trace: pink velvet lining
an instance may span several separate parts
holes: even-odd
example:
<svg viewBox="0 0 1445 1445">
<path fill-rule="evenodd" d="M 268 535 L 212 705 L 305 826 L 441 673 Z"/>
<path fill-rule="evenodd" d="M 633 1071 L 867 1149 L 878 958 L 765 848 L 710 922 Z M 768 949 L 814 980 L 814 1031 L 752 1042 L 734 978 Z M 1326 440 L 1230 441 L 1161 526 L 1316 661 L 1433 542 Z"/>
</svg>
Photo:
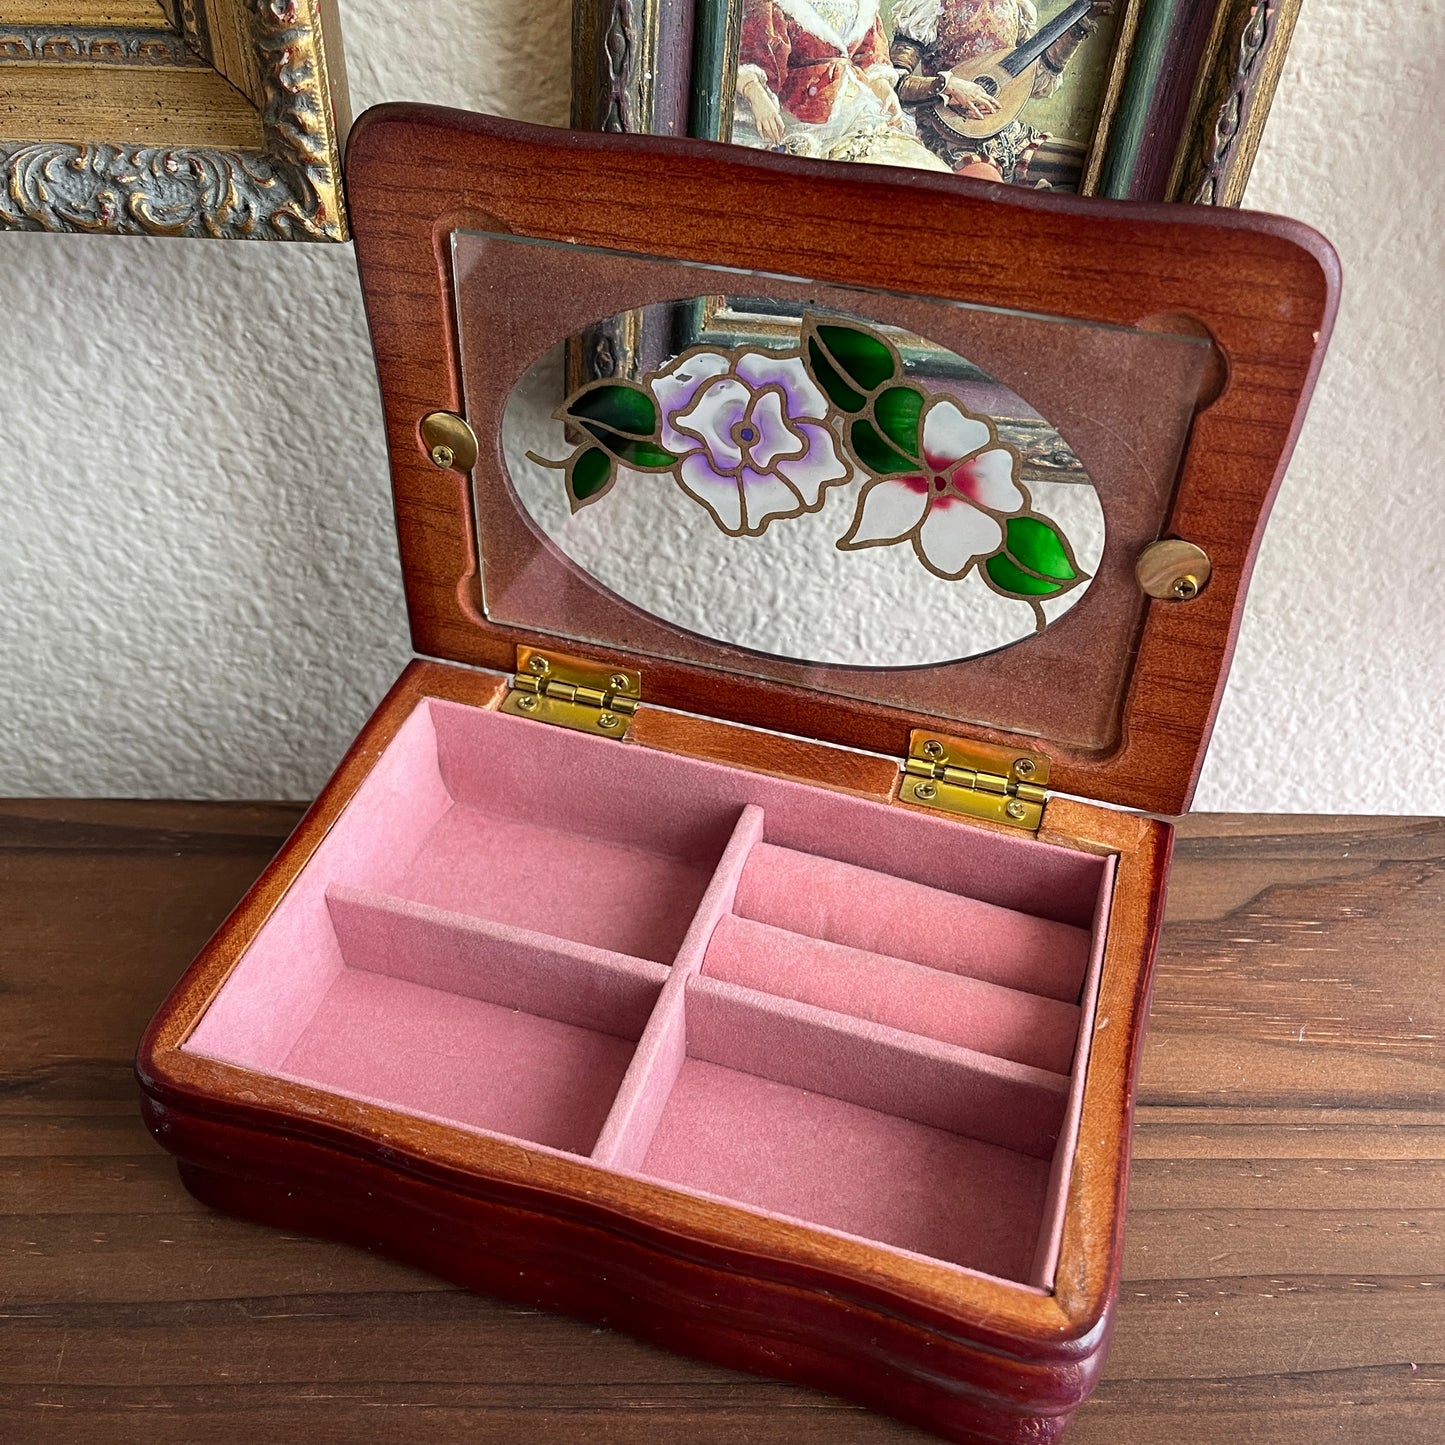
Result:
<svg viewBox="0 0 1445 1445">
<path fill-rule="evenodd" d="M 1076 1041 L 1071 1073 L 1072 1081 L 1058 1143 L 1053 1157 L 1041 1231 L 1030 1277 L 1035 1285 L 1046 1290 L 1052 1290 L 1061 1246 L 1069 1188 L 1082 1115 L 1083 1097 L 1092 1040 L 1097 1029 L 1107 1026 L 1108 1020 L 1095 1022 L 1117 862 L 1112 855 L 1104 860 L 1104 869 L 1095 909 L 1092 932 L 1093 943 L 1080 1006 L 1083 1025 Z"/>
<path fill-rule="evenodd" d="M 347 1094 L 584 1154 L 596 1140 L 633 1052 L 631 1041 L 479 999 L 455 995 L 383 974 L 348 968 L 337 979 L 278 1072 Z"/>
<path fill-rule="evenodd" d="M 1009 1279 L 1027 1280 L 1047 1185 L 1048 1165 L 1036 1158 L 768 1078 L 699 1059 L 688 1059 L 681 1068 L 642 1172 L 676 1184 Z"/>
<path fill-rule="evenodd" d="M 1078 1030 L 1079 1008 L 1072 1004 L 800 934 L 735 916 L 721 920 L 704 961 L 704 971 L 712 977 L 1059 1073 L 1070 1071 Z"/>
<path fill-rule="evenodd" d="M 398 977 L 450 995 L 479 998 L 512 1010 L 548 1016 L 562 1022 L 635 1040 L 641 1035 L 669 972 L 662 965 L 435 908 L 337 884 L 327 890 L 327 903 L 348 968 Z"/>
<path fill-rule="evenodd" d="M 543 927 L 557 936 L 664 963 L 671 962 L 711 878 L 714 857 L 657 853 L 557 828 L 537 826 L 525 819 L 498 818 L 473 808 L 453 807 L 439 820 L 410 868 L 397 881 L 395 891 L 402 896 L 528 928 Z"/>
<path fill-rule="evenodd" d="M 1051 920 L 815 854 L 763 844 L 750 856 L 737 890 L 736 912 L 742 917 L 814 938 L 1076 1004 L 1089 956 L 1089 929 Z"/>
<path fill-rule="evenodd" d="M 701 967 L 712 937 L 733 906 L 737 883 L 749 855 L 761 839 L 764 822 L 763 810 L 751 804 L 743 808 L 709 890 L 704 899 L 636 1053 L 633 1064 L 621 1086 L 615 1106 L 593 1156 L 599 1162 L 621 1170 L 637 1170 L 668 1099 L 668 1093 L 686 1056 L 683 1023 L 685 981 Z"/>
<path fill-rule="evenodd" d="M 358 1099 L 592 1158 L 596 1163 L 1045 1290 L 1052 1284 L 1077 1127 L 1112 875 L 1109 860 L 858 798 L 430 699 L 412 713 L 233 971 L 183 1047 L 236 1065 L 305 1081 Z"/>
</svg>

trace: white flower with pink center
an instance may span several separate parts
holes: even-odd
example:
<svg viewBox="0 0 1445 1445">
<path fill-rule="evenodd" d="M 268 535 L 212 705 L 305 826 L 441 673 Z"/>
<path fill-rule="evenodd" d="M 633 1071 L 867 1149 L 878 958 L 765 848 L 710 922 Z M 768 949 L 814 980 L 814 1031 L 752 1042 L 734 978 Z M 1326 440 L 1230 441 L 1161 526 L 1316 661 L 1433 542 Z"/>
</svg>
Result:
<svg viewBox="0 0 1445 1445">
<path fill-rule="evenodd" d="M 931 399 L 922 417 L 921 437 L 924 471 L 879 477 L 868 482 L 861 492 L 850 530 L 836 545 L 845 550 L 910 542 L 923 565 L 945 580 L 960 580 L 975 564 L 998 550 L 1004 542 L 1004 518 L 1023 509 L 1029 502 L 1016 478 L 1017 460 L 1012 450 L 998 444 L 991 426 L 945 396 Z"/>
<path fill-rule="evenodd" d="M 700 349 L 677 358 L 649 383 L 659 407 L 661 444 L 680 459 L 675 472 L 681 488 L 710 512 L 720 528 L 730 535 L 760 535 L 772 520 L 815 511 L 821 508 L 827 487 L 847 479 L 850 469 L 840 457 L 834 433 L 827 424 L 829 401 L 808 375 L 799 356 L 748 350 L 732 355 Z"/>
</svg>

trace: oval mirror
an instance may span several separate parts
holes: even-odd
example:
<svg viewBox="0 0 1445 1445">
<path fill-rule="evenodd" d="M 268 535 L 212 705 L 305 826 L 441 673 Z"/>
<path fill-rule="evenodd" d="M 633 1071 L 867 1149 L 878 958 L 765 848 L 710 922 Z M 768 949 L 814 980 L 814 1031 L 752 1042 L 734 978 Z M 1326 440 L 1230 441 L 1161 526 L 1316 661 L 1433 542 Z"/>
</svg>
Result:
<svg viewBox="0 0 1445 1445">
<path fill-rule="evenodd" d="M 1021 641 L 1055 622 L 1084 596 L 1104 550 L 1104 518 L 1095 486 L 1064 439 L 1015 392 L 950 350 L 859 316 L 732 297 L 703 297 L 600 321 L 601 336 L 632 328 L 631 362 L 619 376 L 588 379 L 580 362 L 598 350 L 586 335 L 555 347 L 526 370 L 507 401 L 501 437 L 510 483 L 527 518 L 561 553 L 597 583 L 656 618 L 709 639 L 779 657 L 849 667 L 914 667 L 970 657 Z"/>
</svg>

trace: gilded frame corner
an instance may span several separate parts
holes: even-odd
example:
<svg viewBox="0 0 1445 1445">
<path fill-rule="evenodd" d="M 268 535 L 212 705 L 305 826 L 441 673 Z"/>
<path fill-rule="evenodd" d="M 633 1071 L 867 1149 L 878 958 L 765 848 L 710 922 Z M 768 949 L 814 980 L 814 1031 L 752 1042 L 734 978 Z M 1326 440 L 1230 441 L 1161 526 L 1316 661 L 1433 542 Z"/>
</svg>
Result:
<svg viewBox="0 0 1445 1445">
<path fill-rule="evenodd" d="M 0 24 L 0 210 L 0 230 L 248 239 L 345 241 L 349 238 L 341 173 L 342 145 L 349 118 L 334 0 L 120 0 L 108 25 L 94 21 L 95 7 L 19 4 L 12 8 L 20 23 Z"/>
</svg>

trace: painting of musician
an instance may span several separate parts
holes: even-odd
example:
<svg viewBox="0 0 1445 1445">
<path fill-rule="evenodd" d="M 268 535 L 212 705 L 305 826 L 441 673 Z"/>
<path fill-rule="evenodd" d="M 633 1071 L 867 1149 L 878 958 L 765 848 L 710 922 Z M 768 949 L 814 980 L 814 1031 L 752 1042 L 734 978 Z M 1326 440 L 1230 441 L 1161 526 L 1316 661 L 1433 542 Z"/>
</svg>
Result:
<svg viewBox="0 0 1445 1445">
<path fill-rule="evenodd" d="M 951 168 L 920 142 L 915 122 L 904 110 L 896 88 L 898 79 L 876 0 L 744 0 L 732 138 L 737 143 L 823 159 L 885 163 L 929 169 Z"/>
<path fill-rule="evenodd" d="M 1113 33 L 1089 40 L 1101 18 L 1113 16 L 1114 0 L 1051 0 L 1042 19 L 1031 0 L 830 0 L 743 0 L 731 139 L 736 143 L 818 158 L 911 166 L 1025 185 L 1076 189 L 1098 112 Z"/>
<path fill-rule="evenodd" d="M 926 146 L 958 174 L 1029 185 L 1031 161 L 1050 136 L 1018 114 L 995 130 L 995 121 L 1002 120 L 1008 86 L 1022 87 L 1021 109 L 1058 91 L 1079 44 L 1097 28 L 1096 14 L 1112 10 L 1111 0 L 1084 0 L 1064 8 L 1042 32 L 1032 0 L 899 0 L 893 12 L 894 34 L 889 57 L 900 73 L 898 93 Z M 1015 61 L 1012 56 L 1027 62 L 1017 77 L 1007 75 Z"/>
</svg>

